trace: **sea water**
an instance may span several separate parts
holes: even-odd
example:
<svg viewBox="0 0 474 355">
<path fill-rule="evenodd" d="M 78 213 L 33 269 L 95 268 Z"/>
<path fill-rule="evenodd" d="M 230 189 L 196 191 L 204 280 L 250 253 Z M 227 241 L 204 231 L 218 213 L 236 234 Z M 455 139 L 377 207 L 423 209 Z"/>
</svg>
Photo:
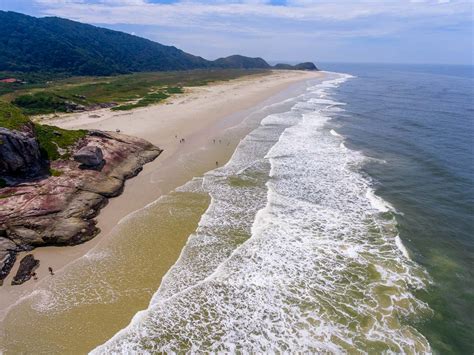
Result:
<svg viewBox="0 0 474 355">
<path fill-rule="evenodd" d="M 472 78 L 456 68 L 453 75 L 409 67 L 387 67 L 379 68 L 355 66 L 335 69 L 349 74 L 329 73 L 323 82 L 309 82 L 305 93 L 287 101 L 288 110 L 269 115 L 240 144 L 228 164 L 186 184 L 178 191 L 211 196 L 211 203 L 173 266 L 152 298 L 148 308 L 136 314 L 129 325 L 104 344 L 96 348 L 92 353 L 212 351 L 287 351 L 348 352 L 360 351 L 383 352 L 430 352 L 434 350 L 454 352 L 472 349 L 472 323 L 466 315 L 472 303 L 472 277 L 469 262 L 472 258 Z"/>
</svg>

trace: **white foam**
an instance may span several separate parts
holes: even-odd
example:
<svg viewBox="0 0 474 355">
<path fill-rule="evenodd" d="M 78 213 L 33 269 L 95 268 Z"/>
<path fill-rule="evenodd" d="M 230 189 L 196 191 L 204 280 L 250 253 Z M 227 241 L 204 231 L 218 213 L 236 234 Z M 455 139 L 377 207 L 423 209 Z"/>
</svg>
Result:
<svg viewBox="0 0 474 355">
<path fill-rule="evenodd" d="M 343 136 L 338 133 L 333 129 L 331 129 L 330 132 L 331 135 L 338 137 L 342 137 Z"/>
<path fill-rule="evenodd" d="M 394 209 L 389 203 L 378 196 L 374 193 L 373 189 L 369 187 L 366 192 L 366 196 L 373 208 L 374 208 L 382 212 L 394 211 Z"/>
<path fill-rule="evenodd" d="M 396 245 L 402 253 L 407 259 L 410 259 L 409 253 L 408 251 L 401 240 L 400 236 L 398 234 L 395 238 L 395 241 Z"/>
<path fill-rule="evenodd" d="M 131 323 L 92 353 L 217 352 L 325 352 L 338 353 L 368 351 L 374 342 L 387 345 L 385 352 L 427 352 L 431 350 L 425 338 L 416 329 L 397 322 L 400 317 L 408 317 L 428 307 L 412 295 L 412 290 L 426 285 L 426 275 L 422 269 L 407 258 L 396 235 L 395 221 L 381 218 L 380 212 L 390 212 L 391 206 L 373 192 L 369 181 L 355 169 L 365 159 L 361 154 L 342 147 L 336 131 L 329 134 L 325 127 L 330 117 L 324 114 L 326 108 L 335 102 L 329 99 L 331 91 L 350 77 L 334 75 L 334 79 L 310 87 L 307 94 L 286 113 L 268 116 L 259 128 L 242 140 L 229 163 L 217 171 L 207 174 L 202 181 L 202 189 L 211 195 L 212 200 L 195 233 L 190 237 L 177 262 L 166 276 L 147 310 L 137 313 Z M 379 290 L 390 287 L 390 297 Z"/>
</svg>

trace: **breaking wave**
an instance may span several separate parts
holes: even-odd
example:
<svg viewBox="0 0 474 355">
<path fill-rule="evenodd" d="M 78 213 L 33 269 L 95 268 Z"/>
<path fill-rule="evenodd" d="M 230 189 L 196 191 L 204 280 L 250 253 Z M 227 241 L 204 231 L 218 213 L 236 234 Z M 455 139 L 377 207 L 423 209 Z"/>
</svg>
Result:
<svg viewBox="0 0 474 355">
<path fill-rule="evenodd" d="M 332 112 L 343 110 L 344 103 L 331 101 L 331 92 L 351 76 L 331 73 L 328 80 L 309 85 L 305 94 L 294 98 L 292 108 L 286 112 L 270 115 L 263 119 L 260 126 L 242 140 L 228 164 L 188 183 L 180 190 L 209 194 L 212 200 L 197 229 L 190 237 L 179 259 L 166 276 L 147 309 L 136 314 L 129 325 L 104 344 L 95 349 L 93 353 L 213 351 L 297 351 L 340 352 L 361 350 L 403 352 L 430 352 L 430 346 L 424 336 L 408 322 L 429 311 L 429 307 L 414 296 L 413 291 L 425 287 L 430 280 L 424 270 L 411 260 L 398 235 L 394 208 L 376 195 L 369 178 L 359 172 L 366 159 L 361 153 L 346 148 L 343 143 L 344 137 L 328 127 Z"/>
</svg>

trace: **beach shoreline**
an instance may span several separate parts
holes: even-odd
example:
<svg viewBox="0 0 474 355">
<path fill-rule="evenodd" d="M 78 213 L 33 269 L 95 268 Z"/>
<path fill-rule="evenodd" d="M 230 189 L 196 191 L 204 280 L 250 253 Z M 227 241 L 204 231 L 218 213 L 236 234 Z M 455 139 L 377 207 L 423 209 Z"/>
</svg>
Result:
<svg viewBox="0 0 474 355">
<path fill-rule="evenodd" d="M 17 262 L 0 290 L 0 319 L 5 317 L 12 305 L 32 293 L 50 278 L 47 268 L 51 267 L 58 272 L 99 245 L 122 220 L 135 213 L 186 182 L 196 172 L 203 173 L 225 163 L 237 145 L 239 136 L 235 141 L 224 141 L 220 139 L 223 131 L 240 123 L 252 109 L 295 84 L 325 75 L 319 72 L 275 71 L 270 74 L 249 76 L 226 82 L 215 83 L 208 86 L 187 88 L 185 94 L 174 96 L 162 104 L 139 109 L 124 113 L 104 109 L 92 112 L 69 114 L 56 118 L 43 120 L 41 122 L 67 128 L 97 129 L 113 131 L 118 130 L 123 133 L 145 139 L 165 150 L 158 159 L 144 166 L 143 171 L 136 177 L 127 181 L 124 191 L 120 196 L 109 200 L 108 204 L 97 217 L 97 225 L 101 230 L 98 236 L 86 243 L 72 247 L 45 247 L 36 249 L 32 252 L 41 263 L 37 272 L 39 280 L 32 280 L 20 286 L 10 286 L 11 279 L 16 272 L 19 263 Z M 199 169 L 193 167 L 187 172 L 182 162 L 200 150 L 204 152 L 197 164 Z M 27 253 L 18 255 L 18 261 Z"/>
</svg>

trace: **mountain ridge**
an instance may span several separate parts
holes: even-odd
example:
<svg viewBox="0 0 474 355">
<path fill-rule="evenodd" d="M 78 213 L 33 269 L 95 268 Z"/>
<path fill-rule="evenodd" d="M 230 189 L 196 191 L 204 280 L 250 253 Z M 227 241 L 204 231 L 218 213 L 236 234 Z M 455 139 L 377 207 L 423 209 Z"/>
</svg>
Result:
<svg viewBox="0 0 474 355">
<path fill-rule="evenodd" d="M 168 46 L 140 37 L 122 32 L 94 26 L 58 17 L 48 17 L 38 18 L 14 12 L 0 11 L 0 71 L 67 73 L 71 75 L 107 75 L 151 71 L 165 71 L 199 69 L 269 69 L 273 68 L 263 58 L 252 58 L 239 55 L 234 55 L 212 61 L 185 52 L 173 46 Z M 297 69 L 288 66 L 284 69 Z"/>
</svg>

